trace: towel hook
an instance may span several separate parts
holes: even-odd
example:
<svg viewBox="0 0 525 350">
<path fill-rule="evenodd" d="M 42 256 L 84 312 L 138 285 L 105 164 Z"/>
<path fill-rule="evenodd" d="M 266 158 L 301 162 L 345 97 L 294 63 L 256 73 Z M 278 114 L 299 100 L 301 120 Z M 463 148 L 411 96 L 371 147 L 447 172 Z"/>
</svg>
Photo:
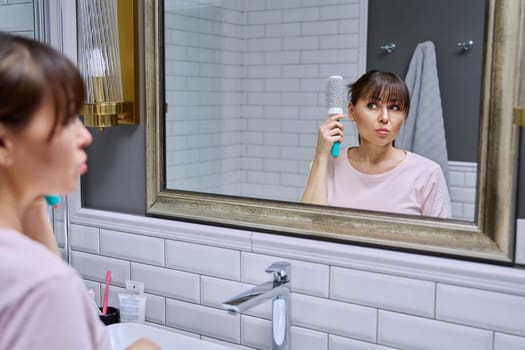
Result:
<svg viewBox="0 0 525 350">
<path fill-rule="evenodd" d="M 463 51 L 469 51 L 472 47 L 474 43 L 472 40 L 467 40 L 469 41 L 458 42 L 457 45 L 462 48 Z"/>
<path fill-rule="evenodd" d="M 389 54 L 393 52 L 396 48 L 396 44 L 394 43 L 388 43 L 381 46 L 379 47 L 387 53 Z"/>
</svg>

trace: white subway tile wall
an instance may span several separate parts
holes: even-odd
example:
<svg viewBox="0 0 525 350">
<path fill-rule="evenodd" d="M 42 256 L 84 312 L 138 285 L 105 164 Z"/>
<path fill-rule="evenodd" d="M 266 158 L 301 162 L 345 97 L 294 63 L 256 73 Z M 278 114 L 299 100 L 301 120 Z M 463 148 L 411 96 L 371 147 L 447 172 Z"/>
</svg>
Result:
<svg viewBox="0 0 525 350">
<path fill-rule="evenodd" d="M 493 350 L 493 331 L 447 323 L 425 318 L 379 310 L 378 323 L 378 342 L 387 345 L 402 349 L 415 349 L 438 350 L 450 349 L 465 350 Z"/>
<path fill-rule="evenodd" d="M 436 319 L 462 324 L 474 325 L 480 328 L 499 330 L 500 331 L 525 336 L 525 297 L 512 295 L 506 295 L 489 291 L 477 290 L 469 288 L 439 284 L 437 288 L 436 300 L 437 298 Z"/>
<path fill-rule="evenodd" d="M 338 300 L 358 304 L 379 307 L 383 309 L 392 310 L 409 314 L 433 318 L 434 316 L 435 290 L 435 283 L 430 281 L 425 281 L 369 272 L 365 271 L 331 267 L 330 289 L 331 293 L 330 298 Z"/>
<path fill-rule="evenodd" d="M 33 7 L 33 0 L 0 0 L 0 30 L 10 32 L 31 38 L 34 38 L 35 34 L 34 28 Z"/>
<path fill-rule="evenodd" d="M 112 272 L 112 278 L 111 282 L 119 286 L 125 286 L 125 280 L 130 279 L 131 264 L 129 261 L 107 257 L 75 251 L 73 251 L 71 255 L 71 262 L 72 266 L 75 266 L 79 273 L 86 278 L 91 280 L 105 283 L 106 271 L 111 270 Z"/>
<path fill-rule="evenodd" d="M 271 345 L 268 341 L 271 337 L 271 322 L 268 320 L 262 320 L 258 318 L 243 315 L 241 318 L 241 327 L 243 331 L 242 333 L 241 340 L 242 344 L 259 349 L 271 350 Z M 311 349 L 328 350 L 328 345 L 327 340 L 328 334 L 300 327 L 292 326 L 291 329 L 291 336 L 294 340 L 293 349 Z"/>
<path fill-rule="evenodd" d="M 292 304 L 292 323 L 311 329 L 315 329 L 329 333 L 372 342 L 376 342 L 377 318 L 377 309 L 369 307 L 354 304 L 335 301 L 331 299 L 320 298 L 299 294 L 292 294 L 291 298 Z"/>
<path fill-rule="evenodd" d="M 100 251 L 102 255 L 104 255 L 128 259 L 139 262 L 142 262 L 154 265 L 163 266 L 165 261 L 164 256 L 164 242 L 162 239 L 138 235 L 132 236 L 120 232 L 101 229 L 100 232 Z M 129 247 L 141 246 L 140 251 Z"/>
<path fill-rule="evenodd" d="M 224 301 L 249 289 L 253 286 L 235 281 L 228 280 L 205 276 L 201 276 L 201 304 L 207 306 L 221 308 Z"/>
<path fill-rule="evenodd" d="M 516 240 L 515 244 L 516 248 L 515 251 L 516 255 L 515 256 L 515 260 L 517 264 L 525 265 L 525 220 L 517 220 L 516 229 Z"/>
<path fill-rule="evenodd" d="M 242 86 L 240 78 L 242 74 L 242 12 L 234 9 L 235 1 L 226 2 L 221 6 L 216 2 L 167 1 L 165 5 L 166 15 L 166 28 L 165 32 L 166 48 L 166 97 L 168 108 L 166 119 L 167 179 L 169 186 L 179 188 L 222 193 L 227 190 L 239 193 L 242 176 L 240 172 L 241 156 L 240 138 L 241 134 L 241 118 Z"/>
<path fill-rule="evenodd" d="M 329 335 L 329 340 L 328 349 L 331 350 L 392 350 L 393 348 L 360 341 L 348 338 L 341 337 L 334 335 Z"/>
<path fill-rule="evenodd" d="M 240 272 L 240 252 L 234 250 L 181 242 L 166 241 L 166 266 L 175 269 L 179 269 L 212 276 L 235 280 L 239 280 Z M 203 259 L 195 259 L 195 257 L 203 257 Z"/>
<path fill-rule="evenodd" d="M 200 334 L 234 343 L 240 343 L 240 317 L 231 315 L 223 310 L 215 308 L 206 307 L 199 304 L 185 302 L 173 299 L 167 299 L 166 306 L 166 325 L 187 331 Z"/>
<path fill-rule="evenodd" d="M 166 268 L 162 268 L 154 266 L 135 263 L 132 263 L 131 272 L 131 278 L 134 280 L 145 282 L 145 291 L 156 294 L 197 303 L 200 301 L 200 280 L 199 275 L 195 274 Z"/>
<path fill-rule="evenodd" d="M 204 236 L 214 228 L 203 225 L 180 223 L 180 232 L 193 232 L 192 236 L 181 235 L 169 240 L 157 227 L 155 234 L 148 232 L 141 237 L 145 240 L 159 240 L 165 254 L 164 263 L 157 265 L 159 253 L 157 249 L 147 249 L 141 254 L 143 240 L 137 239 L 138 233 L 118 232 L 118 237 L 121 247 L 119 251 L 109 250 L 93 251 L 92 239 L 77 240 L 73 248 L 73 266 L 81 273 L 88 287 L 95 290 L 96 300 L 99 304 L 104 288 L 104 277 L 107 269 L 112 269 L 114 277 L 110 289 L 110 304 L 118 305 L 117 294 L 123 290 L 124 278 L 144 281 L 148 299 L 146 319 L 149 324 L 179 331 L 240 350 L 257 349 L 270 349 L 271 303 L 264 303 L 241 315 L 230 315 L 222 307 L 222 302 L 270 278 L 264 269 L 274 261 L 289 261 L 292 267 L 292 350 L 348 350 L 352 349 L 375 350 L 413 349 L 510 350 L 522 349 L 525 342 L 525 287 L 510 292 L 494 291 L 495 285 L 487 284 L 477 289 L 453 284 L 462 282 L 454 277 L 446 284 L 438 271 L 430 268 L 428 274 L 412 274 L 408 269 L 382 273 L 364 270 L 361 262 L 344 262 L 339 252 L 330 255 L 316 256 L 305 240 L 291 253 L 285 253 L 298 238 L 270 237 L 265 242 L 265 234 L 251 235 L 251 248 L 241 239 L 237 247 L 228 240 L 228 249 L 218 242 L 207 245 L 192 243 L 193 236 Z M 116 232 L 109 230 L 73 224 L 74 231 L 96 236 L 103 232 Z M 256 253 L 272 249 L 269 245 L 282 246 L 282 250 L 274 249 L 275 253 Z M 483 265 L 467 267 L 478 271 Z M 374 266 L 373 262 L 362 260 L 369 266 Z M 474 274 L 473 279 L 477 281 L 481 275 Z M 241 230 L 234 230 L 234 235 L 241 234 Z M 181 237 L 190 241 L 177 240 Z"/>
<path fill-rule="evenodd" d="M 241 327 L 242 331 L 241 338 L 241 343 L 247 346 L 258 348 L 268 348 L 268 343 L 267 339 L 271 339 L 271 321 L 265 320 L 242 315 L 241 318 Z"/>
<path fill-rule="evenodd" d="M 448 182 L 452 206 L 452 218 L 470 221 L 473 221 L 475 217 L 475 207 L 477 178 L 477 163 L 449 161 L 449 184 Z"/>
<path fill-rule="evenodd" d="M 89 227 L 72 224 L 69 227 L 69 234 L 70 246 L 75 250 L 98 254 L 100 251 L 100 229 L 93 227 Z M 63 218 L 62 221 L 56 221 L 55 230 L 57 237 L 57 241 L 59 242 L 59 246 L 63 246 L 64 242 L 64 234 L 57 234 L 59 232 L 64 232 L 62 231 L 56 231 L 56 228 L 62 226 L 63 228 Z M 59 209 L 55 209 L 55 213 L 63 210 Z"/>
<path fill-rule="evenodd" d="M 349 83 L 364 71 L 365 45 L 359 41 L 367 23 L 358 19 L 366 0 L 315 1 L 289 0 L 250 0 L 245 1 L 169 1 L 166 5 L 166 98 L 169 106 L 166 118 L 167 176 L 167 187 L 172 188 L 285 200 L 298 201 L 302 194 L 315 148 L 318 124 L 325 118 L 325 82 L 327 77 L 334 74 L 343 75 Z M 348 142 L 354 138 L 356 133 L 348 133 Z"/>
<path fill-rule="evenodd" d="M 495 333 L 495 339 L 494 350 L 520 350 L 525 349 L 525 338 L 499 333 Z"/>
</svg>

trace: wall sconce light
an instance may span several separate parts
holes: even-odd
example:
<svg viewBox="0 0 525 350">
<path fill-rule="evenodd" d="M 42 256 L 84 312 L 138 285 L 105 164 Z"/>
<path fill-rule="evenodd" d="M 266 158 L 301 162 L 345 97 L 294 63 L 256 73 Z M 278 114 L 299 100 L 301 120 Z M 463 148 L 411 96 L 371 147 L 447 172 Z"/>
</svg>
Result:
<svg viewBox="0 0 525 350">
<path fill-rule="evenodd" d="M 95 127 L 101 130 L 107 127 L 128 124 L 139 124 L 139 106 L 138 33 L 138 0 L 78 0 L 78 54 L 79 68 L 84 80 L 86 88 L 86 101 L 80 113 L 84 118 L 84 124 L 88 127 Z"/>
</svg>

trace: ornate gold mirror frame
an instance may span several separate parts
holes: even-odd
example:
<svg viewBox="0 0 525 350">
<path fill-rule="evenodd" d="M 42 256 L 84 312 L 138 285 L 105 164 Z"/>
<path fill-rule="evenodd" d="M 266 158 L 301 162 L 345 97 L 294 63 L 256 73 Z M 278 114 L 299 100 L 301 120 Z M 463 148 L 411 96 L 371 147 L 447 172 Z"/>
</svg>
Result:
<svg viewBox="0 0 525 350">
<path fill-rule="evenodd" d="M 188 221 L 310 238 L 377 246 L 418 252 L 510 264 L 513 260 L 515 213 L 515 183 L 517 168 L 518 127 L 513 124 L 513 109 L 516 86 L 519 79 L 519 56 L 522 37 L 525 2 L 509 0 L 489 0 L 487 25 L 482 114 L 480 137 L 476 219 L 474 223 L 404 216 L 283 202 L 171 190 L 165 188 L 164 174 L 163 85 L 162 48 L 163 44 L 159 39 L 163 30 L 159 25 L 159 0 L 146 0 L 144 7 L 145 77 L 147 140 L 147 215 L 173 218 Z"/>
</svg>

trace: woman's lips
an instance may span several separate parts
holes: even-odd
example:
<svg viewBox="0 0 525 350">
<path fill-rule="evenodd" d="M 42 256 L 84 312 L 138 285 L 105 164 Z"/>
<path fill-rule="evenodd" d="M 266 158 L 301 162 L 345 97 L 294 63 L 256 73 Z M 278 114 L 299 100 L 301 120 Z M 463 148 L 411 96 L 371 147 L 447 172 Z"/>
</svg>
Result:
<svg viewBox="0 0 525 350">
<path fill-rule="evenodd" d="M 87 172 L 87 163 L 85 162 L 83 163 L 79 166 L 80 175 L 81 174 L 83 174 Z"/>
<path fill-rule="evenodd" d="M 381 128 L 380 129 L 376 129 L 376 132 L 380 135 L 385 135 L 385 136 L 389 134 L 391 132 L 387 129 Z"/>
</svg>

